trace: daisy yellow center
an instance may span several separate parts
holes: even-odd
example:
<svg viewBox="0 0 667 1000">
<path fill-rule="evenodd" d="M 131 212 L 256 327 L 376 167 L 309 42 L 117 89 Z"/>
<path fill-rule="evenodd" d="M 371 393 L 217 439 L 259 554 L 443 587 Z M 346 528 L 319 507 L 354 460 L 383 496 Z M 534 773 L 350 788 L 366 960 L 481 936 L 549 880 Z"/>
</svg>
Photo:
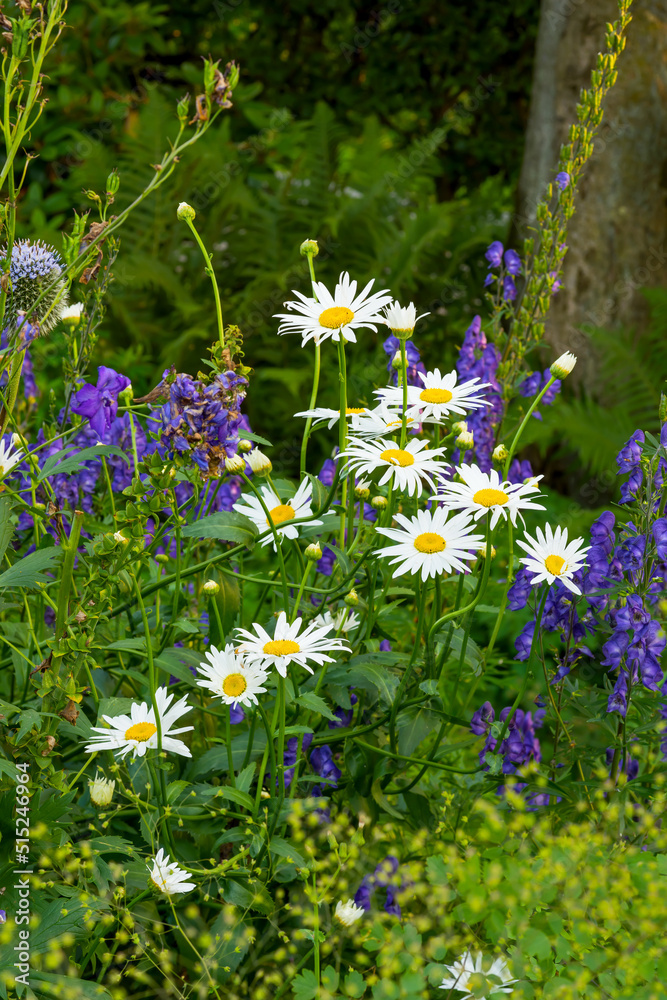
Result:
<svg viewBox="0 0 667 1000">
<path fill-rule="evenodd" d="M 326 309 L 319 315 L 319 325 L 331 329 L 338 329 L 351 321 L 354 317 L 354 312 L 346 307 L 335 306 Z"/>
<path fill-rule="evenodd" d="M 125 739 L 143 742 L 147 741 L 157 732 L 157 728 L 153 723 L 145 722 L 140 722 L 129 727 L 125 733 Z"/>
<path fill-rule="evenodd" d="M 263 646 L 263 652 L 268 655 L 279 656 L 284 656 L 294 654 L 300 652 L 300 647 L 298 643 L 292 640 L 271 640 Z"/>
<path fill-rule="evenodd" d="M 386 449 L 381 453 L 380 458 L 394 466 L 407 467 L 414 465 L 414 456 L 408 451 L 401 449 Z"/>
<path fill-rule="evenodd" d="M 293 508 L 290 504 L 280 504 L 269 511 L 271 522 L 273 522 L 274 526 L 290 520 L 295 517 L 295 512 Z M 267 524 L 269 524 L 269 520 L 267 518 Z"/>
<path fill-rule="evenodd" d="M 433 532 L 425 532 L 417 536 L 414 540 L 414 547 L 420 552 L 429 554 L 443 551 L 446 547 L 446 540 L 440 535 Z"/>
<path fill-rule="evenodd" d="M 356 415 L 365 413 L 365 408 L 361 407 L 346 407 L 346 415 Z"/>
<path fill-rule="evenodd" d="M 387 422 L 387 427 L 402 426 L 402 420 L 395 420 Z M 406 417 L 406 423 L 410 423 L 414 421 L 412 417 Z"/>
<path fill-rule="evenodd" d="M 550 554 L 545 560 L 545 566 L 548 572 L 555 576 L 559 576 L 561 575 L 566 564 L 565 559 L 558 555 Z"/>
<path fill-rule="evenodd" d="M 235 673 L 227 675 L 222 684 L 222 689 L 225 695 L 229 697 L 238 697 L 243 694 L 247 687 L 247 682 L 244 676 L 240 673 Z"/>
<path fill-rule="evenodd" d="M 420 394 L 419 399 L 427 403 L 438 404 L 444 404 L 449 402 L 453 397 L 452 392 L 446 389 L 438 388 L 425 388 Z"/>
<path fill-rule="evenodd" d="M 503 506 L 508 502 L 509 498 L 507 494 L 501 490 L 490 488 L 484 488 L 476 492 L 473 497 L 473 502 L 485 507 L 489 508 L 496 505 Z"/>
</svg>

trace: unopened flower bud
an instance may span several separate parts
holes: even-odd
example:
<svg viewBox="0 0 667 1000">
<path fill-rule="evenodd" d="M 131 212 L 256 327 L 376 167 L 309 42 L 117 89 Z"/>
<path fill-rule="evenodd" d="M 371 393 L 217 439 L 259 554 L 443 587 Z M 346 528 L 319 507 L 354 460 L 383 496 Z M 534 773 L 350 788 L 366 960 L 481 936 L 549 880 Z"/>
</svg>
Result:
<svg viewBox="0 0 667 1000">
<path fill-rule="evenodd" d="M 359 602 L 359 598 L 355 590 L 351 590 L 344 598 L 344 603 L 351 607 L 357 606 Z"/>
<path fill-rule="evenodd" d="M 322 557 L 322 550 L 319 543 L 315 542 L 308 545 L 305 550 L 305 555 L 306 559 L 313 561 L 319 561 Z"/>
<path fill-rule="evenodd" d="M 104 807 L 109 805 L 112 800 L 115 784 L 115 780 L 107 780 L 104 776 L 97 773 L 95 779 L 89 782 L 89 792 L 92 803 L 99 807 Z"/>
<path fill-rule="evenodd" d="M 83 308 L 83 303 L 74 303 L 63 310 L 60 316 L 61 321 L 72 327 L 77 326 L 81 320 Z"/>
<path fill-rule="evenodd" d="M 271 472 L 273 467 L 269 458 L 256 447 L 248 455 L 248 462 L 254 474 L 261 477 L 268 476 Z"/>
<path fill-rule="evenodd" d="M 186 94 L 177 102 L 177 116 L 180 122 L 185 122 L 187 119 L 189 114 L 190 94 Z"/>
<path fill-rule="evenodd" d="M 220 590 L 220 585 L 214 580 L 207 580 L 203 585 L 203 592 L 208 595 L 213 596 L 217 595 Z"/>
<path fill-rule="evenodd" d="M 245 471 L 246 461 L 241 455 L 235 455 L 225 458 L 225 467 L 228 472 L 232 474 L 237 474 Z"/>
<path fill-rule="evenodd" d="M 375 509 L 381 511 L 387 508 L 388 502 L 384 496 L 379 495 L 372 498 L 371 502 L 371 506 Z"/>
<path fill-rule="evenodd" d="M 115 167 L 107 177 L 106 188 L 107 199 L 112 202 L 116 193 L 118 192 L 120 184 L 120 179 L 117 170 Z"/>
<path fill-rule="evenodd" d="M 562 379 L 571 373 L 576 364 L 577 358 L 571 352 L 566 352 L 557 359 L 550 367 L 550 372 L 555 378 Z"/>
<path fill-rule="evenodd" d="M 468 431 L 468 424 L 464 421 L 457 421 L 452 423 L 452 432 L 457 434 L 461 434 Z"/>
<path fill-rule="evenodd" d="M 242 454 L 246 454 L 251 451 L 253 446 L 251 441 L 244 439 L 240 439 L 238 442 L 238 452 Z"/>
<path fill-rule="evenodd" d="M 123 544 L 127 544 L 128 540 L 122 533 L 121 531 L 118 531 L 113 534 L 113 538 L 116 543 Z"/>
<path fill-rule="evenodd" d="M 22 447 L 22 441 L 21 436 L 17 433 L 12 433 L 12 445 L 14 448 L 18 448 Z"/>
<path fill-rule="evenodd" d="M 192 221 L 195 219 L 196 215 L 194 208 L 185 202 L 181 202 L 177 209 L 177 218 L 182 221 L 186 221 L 188 220 Z"/>
<path fill-rule="evenodd" d="M 455 442 L 456 446 L 463 451 L 471 450 L 474 446 L 474 438 L 472 432 L 466 430 L 460 433 Z"/>
<path fill-rule="evenodd" d="M 495 463 L 500 464 L 505 462 L 509 454 L 507 449 L 504 444 L 497 445 L 492 454 L 492 459 Z"/>
<path fill-rule="evenodd" d="M 169 562 L 169 556 L 165 553 L 159 553 L 155 555 L 155 559 L 158 563 L 165 564 Z"/>
<path fill-rule="evenodd" d="M 133 398 L 133 388 L 131 384 L 124 388 L 118 395 L 118 400 L 122 405 L 126 406 L 130 406 L 132 402 Z"/>
<path fill-rule="evenodd" d="M 366 501 L 370 496 L 370 491 L 368 482 L 364 480 L 361 480 L 355 485 L 354 492 L 355 499 Z"/>
<path fill-rule="evenodd" d="M 480 546 L 479 553 L 481 558 L 486 559 L 487 555 L 487 546 L 485 542 Z M 495 558 L 497 553 L 495 547 L 491 546 L 491 559 Z"/>
<path fill-rule="evenodd" d="M 309 255 L 316 256 L 319 254 L 319 247 L 317 241 L 313 239 L 307 239 L 300 245 L 300 252 L 303 257 Z"/>
<path fill-rule="evenodd" d="M 402 361 L 402 356 L 400 351 L 396 351 L 392 359 L 392 368 L 399 371 L 402 367 L 403 362 Z"/>
</svg>

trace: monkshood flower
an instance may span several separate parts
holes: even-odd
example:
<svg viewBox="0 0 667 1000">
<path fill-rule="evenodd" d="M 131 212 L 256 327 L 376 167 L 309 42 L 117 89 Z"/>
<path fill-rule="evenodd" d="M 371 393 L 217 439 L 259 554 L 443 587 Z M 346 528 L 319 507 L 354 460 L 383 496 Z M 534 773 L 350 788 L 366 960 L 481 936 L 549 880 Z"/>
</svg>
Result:
<svg viewBox="0 0 667 1000">
<path fill-rule="evenodd" d="M 456 370 L 442 376 L 438 368 L 425 374 L 419 373 L 422 386 L 407 386 L 408 416 L 421 422 L 440 422 L 453 414 L 462 415 L 489 404 L 479 394 L 481 390 L 487 387 L 488 383 L 480 383 L 477 378 L 458 384 Z M 374 391 L 384 402 L 395 408 L 402 407 L 403 388 L 391 386 Z"/>
<path fill-rule="evenodd" d="M 499 993 L 510 994 L 514 991 L 510 987 L 519 981 L 511 977 L 508 966 L 503 958 L 496 958 L 485 972 L 484 969 L 485 959 L 480 951 L 474 960 L 471 952 L 466 951 L 450 966 L 445 966 L 450 978 L 444 978 L 440 989 L 454 990 L 467 994 L 460 1000 L 486 1000 Z"/>
<path fill-rule="evenodd" d="M 423 581 L 442 573 L 467 572 L 466 561 L 477 559 L 477 552 L 484 543 L 484 537 L 471 531 L 472 522 L 469 514 L 461 513 L 449 517 L 447 511 L 441 507 L 436 506 L 429 510 L 419 510 L 415 516 L 409 518 L 398 512 L 394 517 L 400 528 L 389 528 L 375 527 L 378 532 L 396 543 L 378 551 L 379 557 L 386 557 L 394 564 L 400 564 L 393 572 L 394 577 L 407 573 L 420 574 Z"/>
<path fill-rule="evenodd" d="M 282 677 L 286 677 L 287 667 L 292 663 L 304 667 L 308 672 L 314 673 L 308 662 L 311 661 L 321 666 L 326 662 L 333 662 L 330 652 L 349 651 L 349 646 L 344 640 L 330 635 L 330 628 L 317 626 L 313 621 L 301 632 L 302 618 L 298 617 L 292 624 L 288 623 L 286 614 L 283 610 L 278 617 L 273 637 L 261 625 L 253 623 L 254 633 L 242 628 L 236 628 L 236 633 L 243 642 L 236 649 L 249 663 L 259 663 L 265 671 L 274 666 Z"/>
<path fill-rule="evenodd" d="M 363 476 L 368 476 L 379 470 L 384 472 L 378 483 L 383 485 L 391 480 L 395 487 L 411 496 L 421 496 L 424 479 L 433 491 L 436 482 L 444 476 L 444 466 L 440 460 L 445 452 L 444 448 L 428 449 L 428 441 L 414 438 L 408 442 L 404 448 L 398 448 L 394 442 L 385 439 L 375 442 L 349 438 L 347 450 L 339 456 L 347 459 L 346 472 L 356 472 Z"/>
<path fill-rule="evenodd" d="M 420 385 L 419 373 L 425 374 L 426 370 L 420 358 L 420 353 L 412 340 L 407 340 L 405 344 L 407 367 L 407 380 L 409 385 Z M 388 356 L 387 369 L 390 382 L 394 385 L 398 385 L 398 373 L 393 364 L 393 360 L 400 351 L 400 341 L 396 336 L 390 335 L 383 343 L 383 349 Z"/>
<path fill-rule="evenodd" d="M 396 901 L 397 888 L 395 876 L 399 868 L 398 858 L 392 855 L 388 855 L 378 865 L 372 875 L 364 876 L 354 898 L 355 904 L 367 912 L 371 910 L 371 899 L 375 891 L 379 888 L 386 888 L 386 896 L 384 908 L 387 913 L 401 917 L 401 911 L 400 906 Z"/>
<path fill-rule="evenodd" d="M 157 889 L 169 896 L 187 892 L 195 888 L 197 883 L 185 881 L 191 877 L 189 873 L 179 868 L 176 862 L 171 862 L 168 854 L 161 848 L 154 857 L 152 865 L 148 866 L 150 874 L 150 880 Z"/>
<path fill-rule="evenodd" d="M 116 416 L 118 407 L 118 395 L 131 384 L 130 379 L 105 366 L 99 366 L 97 385 L 86 384 L 73 395 L 70 407 L 72 412 L 87 419 L 92 429 L 102 438 Z"/>
<path fill-rule="evenodd" d="M 260 494 L 269 513 L 270 523 L 258 497 L 251 494 L 245 494 L 234 505 L 234 510 L 250 518 L 257 527 L 260 533 L 264 532 L 273 524 L 278 535 L 291 539 L 299 538 L 299 528 L 289 523 L 295 519 L 311 516 L 312 483 L 305 479 L 300 485 L 293 498 L 284 504 L 271 486 L 260 487 Z M 271 543 L 276 547 L 275 539 L 272 533 L 261 540 L 262 546 Z M 312 520 L 309 524 L 322 525 L 322 520 Z"/>
<path fill-rule="evenodd" d="M 463 482 L 448 482 L 436 497 L 447 509 L 464 511 L 474 516 L 477 521 L 487 513 L 491 513 L 491 528 L 493 529 L 501 516 L 506 520 L 510 518 L 514 526 L 518 515 L 523 522 L 522 510 L 545 510 L 543 506 L 535 503 L 530 497 L 535 495 L 540 496 L 538 487 L 532 483 L 526 484 L 514 484 L 501 481 L 497 470 L 492 470 L 488 473 L 483 472 L 476 466 L 464 465 L 458 467 L 456 471 Z M 544 477 L 535 477 L 535 482 Z"/>
<path fill-rule="evenodd" d="M 621 485 L 621 497 L 619 503 L 623 504 L 632 502 L 637 497 L 643 481 L 643 472 L 640 464 L 643 451 L 642 446 L 645 440 L 644 432 L 638 428 L 618 454 L 616 459 L 619 475 L 629 474 L 629 479 Z"/>
<path fill-rule="evenodd" d="M 351 926 L 364 915 L 364 908 L 356 905 L 353 899 L 349 898 L 346 902 L 338 901 L 335 908 L 334 917 L 340 924 L 347 927 Z"/>
<path fill-rule="evenodd" d="M 547 524 L 544 532 L 538 527 L 535 538 L 526 533 L 523 540 L 517 539 L 517 544 L 528 554 L 520 559 L 532 576 L 531 585 L 536 587 L 544 581 L 550 586 L 558 579 L 572 592 L 578 595 L 582 592 L 573 579 L 573 575 L 582 568 L 589 546 L 585 546 L 583 538 L 574 539 L 568 543 L 568 530 L 557 526 L 555 530 Z"/>
<path fill-rule="evenodd" d="M 561 191 L 565 190 L 570 183 L 570 174 L 564 171 L 562 171 L 557 174 L 555 178 L 555 182 Z"/>
<path fill-rule="evenodd" d="M 490 751 L 504 758 L 501 769 L 503 774 L 513 774 L 519 766 L 526 764 L 531 758 L 539 762 L 542 758 L 540 744 L 535 734 L 535 730 L 543 725 L 545 710 L 540 708 L 533 715 L 518 708 L 509 722 L 506 735 L 498 748 L 496 736 L 512 711 L 512 707 L 506 707 L 500 712 L 498 724 L 494 726 L 495 713 L 492 705 L 487 701 L 473 715 L 470 728 L 476 736 L 486 735 L 485 743 L 479 754 L 480 763 L 485 771 L 490 769 L 486 756 Z"/>
<path fill-rule="evenodd" d="M 24 451 L 20 448 L 14 448 L 12 440 L 7 444 L 3 438 L 0 442 L 0 478 L 4 478 L 12 469 L 22 461 L 25 456 Z"/>
<path fill-rule="evenodd" d="M 538 372 L 534 372 L 523 381 L 519 386 L 519 393 L 525 398 L 530 398 L 535 396 L 544 389 L 551 379 L 551 374 L 550 369 L 546 368 L 542 373 Z M 548 388 L 539 404 L 541 405 L 551 405 L 560 391 L 562 386 L 562 381 L 558 379 Z M 543 418 L 538 410 L 534 410 L 532 416 L 539 420 Z"/>
<path fill-rule="evenodd" d="M 356 343 L 356 330 L 365 328 L 377 332 L 377 323 L 385 323 L 380 310 L 391 302 L 391 296 L 386 289 L 371 293 L 374 278 L 357 295 L 357 281 L 351 281 L 348 273 L 342 272 L 332 295 L 322 282 L 313 282 L 313 288 L 316 298 L 308 297 L 295 290 L 298 301 L 288 301 L 283 305 L 292 312 L 273 316 L 281 321 L 277 334 L 302 333 L 302 347 L 312 338 L 318 344 L 329 338 L 337 342 L 341 339 Z"/>
<path fill-rule="evenodd" d="M 490 244 L 485 253 L 485 257 L 489 263 L 489 268 L 497 268 L 501 266 L 504 247 L 500 241 L 495 241 Z"/>
<path fill-rule="evenodd" d="M 145 703 L 133 703 L 129 717 L 125 714 L 113 717 L 103 716 L 110 728 L 91 727 L 96 734 L 85 748 L 90 753 L 106 750 L 116 751 L 116 757 L 123 758 L 131 751 L 134 759 L 137 756 L 143 757 L 149 749 L 158 749 L 157 728 L 153 706 Z M 177 735 L 192 730 L 193 726 L 172 729 L 173 724 L 192 708 L 184 697 L 172 705 L 174 694 L 168 692 L 167 687 L 159 687 L 155 694 L 162 738 L 161 749 L 187 757 L 191 756 L 190 751 L 183 741 L 173 738 Z"/>
<path fill-rule="evenodd" d="M 328 728 L 332 729 L 334 728 L 349 727 L 352 722 L 354 713 L 353 706 L 357 703 L 358 699 L 356 695 L 351 690 L 350 695 L 350 703 L 352 707 L 349 710 L 342 707 L 335 708 L 333 714 L 337 717 L 336 720 L 328 720 Z"/>
<path fill-rule="evenodd" d="M 227 644 L 222 651 L 213 646 L 204 654 L 208 662 L 199 664 L 198 673 L 204 675 L 197 683 L 221 699 L 223 703 L 235 707 L 239 704 L 246 707 L 257 704 L 257 695 L 266 692 L 266 688 L 262 686 L 267 679 L 267 674 L 256 665 L 248 665 L 240 655 L 236 653 L 232 644 Z"/>
<path fill-rule="evenodd" d="M 283 762 L 286 768 L 284 775 L 285 787 L 288 788 L 293 780 L 299 747 L 299 738 L 295 736 L 288 739 L 283 756 Z M 313 733 L 303 733 L 301 744 L 301 750 L 304 755 L 312 742 Z M 276 787 L 278 784 L 278 777 L 276 777 Z"/>
<path fill-rule="evenodd" d="M 481 328 L 481 317 L 477 314 L 466 332 L 456 367 L 460 381 L 465 382 L 475 378 L 489 386 L 484 394 L 486 401 L 489 405 L 469 413 L 466 418 L 469 431 L 473 433 L 475 445 L 474 454 L 478 465 L 484 471 L 489 471 L 492 466 L 492 456 L 496 443 L 496 428 L 503 418 L 504 408 L 501 388 L 497 378 L 497 369 L 501 358 L 500 353 L 494 344 L 487 342 L 486 337 Z M 452 456 L 452 460 L 456 465 L 460 460 L 460 455 L 455 451 Z"/>
<path fill-rule="evenodd" d="M 412 302 L 406 307 L 401 307 L 397 300 L 384 308 L 384 316 L 382 320 L 392 331 L 402 339 L 406 339 L 413 331 L 417 321 L 430 314 L 428 312 L 417 316 L 416 312 L 416 308 Z"/>
<path fill-rule="evenodd" d="M 329 787 L 336 788 L 342 772 L 333 761 L 333 755 L 329 745 L 323 744 L 315 748 L 310 755 L 310 763 L 313 769 L 323 780 Z"/>
</svg>

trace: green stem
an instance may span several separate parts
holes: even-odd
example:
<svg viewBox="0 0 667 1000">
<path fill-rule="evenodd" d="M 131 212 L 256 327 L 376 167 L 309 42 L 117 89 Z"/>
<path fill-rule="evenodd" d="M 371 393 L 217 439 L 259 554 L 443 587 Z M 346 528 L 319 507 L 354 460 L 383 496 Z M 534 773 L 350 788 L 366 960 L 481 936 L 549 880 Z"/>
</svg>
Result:
<svg viewBox="0 0 667 1000">
<path fill-rule="evenodd" d="M 340 395 L 339 436 L 339 452 L 338 461 L 343 462 L 342 455 L 346 449 L 347 427 L 347 382 L 345 348 L 345 343 L 342 331 L 339 331 L 338 349 L 339 369 Z M 341 506 L 339 540 L 339 548 L 344 551 L 345 543 L 345 526 L 346 516 L 345 512 L 347 487 L 347 481 L 343 479 L 341 491 Z"/>
<path fill-rule="evenodd" d="M 552 385 L 556 381 L 556 377 L 552 375 L 550 379 L 534 400 L 525 415 L 516 433 L 511 445 L 506 461 L 504 471 L 504 478 L 506 481 L 511 462 L 519 441 L 527 423 L 531 415 L 538 405 L 545 394 Z"/>
<path fill-rule="evenodd" d="M 212 264 L 212 255 L 207 250 L 195 227 L 192 219 L 186 217 L 186 221 L 197 242 L 199 247 L 206 262 L 205 273 L 210 277 L 214 294 L 219 337 L 221 350 L 225 350 L 224 330 L 220 296 L 217 282 Z"/>
<path fill-rule="evenodd" d="M 415 580 L 415 594 L 419 605 L 417 631 L 415 637 L 413 651 L 408 665 L 404 673 L 392 703 L 389 726 L 390 745 L 393 753 L 397 751 L 396 736 L 396 718 L 399 710 L 401 699 L 411 677 L 419 648 L 422 635 L 428 589 L 428 582 L 424 585 L 420 592 L 419 584 L 421 579 L 417 576 Z"/>
<path fill-rule="evenodd" d="M 525 672 L 522 684 L 513 704 L 510 712 L 504 721 L 503 726 L 497 742 L 498 749 L 500 748 L 512 720 L 520 703 L 524 696 L 531 674 L 530 668 L 534 651 L 537 645 L 543 612 L 546 600 L 549 590 L 549 585 L 545 584 L 538 611 L 535 622 L 535 629 L 533 634 L 528 660 L 527 658 Z"/>
</svg>

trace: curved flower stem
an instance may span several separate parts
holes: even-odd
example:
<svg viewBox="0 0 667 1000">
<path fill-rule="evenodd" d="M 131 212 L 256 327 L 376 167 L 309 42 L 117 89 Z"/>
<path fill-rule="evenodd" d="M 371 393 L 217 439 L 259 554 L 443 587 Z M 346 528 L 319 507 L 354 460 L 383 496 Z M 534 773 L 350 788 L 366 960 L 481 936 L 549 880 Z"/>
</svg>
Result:
<svg viewBox="0 0 667 1000">
<path fill-rule="evenodd" d="M 420 579 L 418 575 L 415 579 L 415 595 L 418 601 L 418 621 L 413 650 L 410 660 L 399 685 L 392 703 L 389 726 L 390 745 L 393 753 L 397 751 L 396 736 L 396 719 L 399 709 L 401 699 L 410 679 L 420 646 L 420 641 L 422 636 L 428 587 L 428 583 L 424 584 L 420 591 Z"/>
<path fill-rule="evenodd" d="M 227 706 L 227 711 L 224 716 L 225 726 L 225 740 L 227 751 L 229 778 L 232 787 L 236 787 L 231 738 L 231 729 L 230 714 L 231 706 Z"/>
<path fill-rule="evenodd" d="M 317 336 L 315 339 L 315 353 L 313 377 L 313 381 L 310 400 L 308 408 L 312 410 L 316 407 L 321 367 L 321 345 Z M 300 480 L 304 478 L 306 470 L 306 459 L 307 447 L 311 431 L 313 421 L 313 417 L 308 417 L 306 423 L 302 439 L 300 459 Z M 315 292 L 315 276 L 312 252 L 306 252 L 307 259 L 310 273 L 313 297 L 317 302 L 317 296 Z"/>
<path fill-rule="evenodd" d="M 185 217 L 187 224 L 194 236 L 206 262 L 205 273 L 210 277 L 214 294 L 220 346 L 223 352 L 225 348 L 224 331 L 220 296 L 217 282 L 212 264 L 212 255 L 207 250 L 195 227 L 192 219 Z"/>
<path fill-rule="evenodd" d="M 262 705 L 258 700 L 257 710 L 262 720 L 266 734 L 267 743 L 260 767 L 255 803 L 254 816 L 256 817 L 258 813 L 264 776 L 267 762 L 270 762 L 271 770 L 271 778 L 272 784 L 276 779 L 276 762 L 273 735 L 277 721 L 278 703 L 277 698 L 274 709 L 273 721 L 270 723 Z"/>
<path fill-rule="evenodd" d="M 506 481 L 511 462 L 520 439 L 527 423 L 532 414 L 549 388 L 553 385 L 556 380 L 556 376 L 552 376 L 545 386 L 533 401 L 525 415 L 513 439 L 505 464 L 503 475 Z"/>
<path fill-rule="evenodd" d="M 529 656 L 526 662 L 526 668 L 522 684 L 513 704 L 510 712 L 504 721 L 502 729 L 496 745 L 500 748 L 512 720 L 520 703 L 524 696 L 531 674 L 530 667 L 534 652 L 537 645 L 544 608 L 549 589 L 548 583 L 544 588 L 540 602 L 535 622 L 535 628 L 532 639 Z"/>
<path fill-rule="evenodd" d="M 295 601 L 291 619 L 291 623 L 294 623 L 297 617 L 300 604 L 311 568 L 313 564 L 312 560 L 307 559 L 301 583 L 298 590 Z"/>
<path fill-rule="evenodd" d="M 485 652 L 485 659 L 492 652 L 500 630 L 507 604 L 509 590 L 513 582 L 513 526 L 511 521 L 508 517 L 508 546 L 509 550 L 508 559 L 507 577 L 493 631 Z"/>
</svg>

